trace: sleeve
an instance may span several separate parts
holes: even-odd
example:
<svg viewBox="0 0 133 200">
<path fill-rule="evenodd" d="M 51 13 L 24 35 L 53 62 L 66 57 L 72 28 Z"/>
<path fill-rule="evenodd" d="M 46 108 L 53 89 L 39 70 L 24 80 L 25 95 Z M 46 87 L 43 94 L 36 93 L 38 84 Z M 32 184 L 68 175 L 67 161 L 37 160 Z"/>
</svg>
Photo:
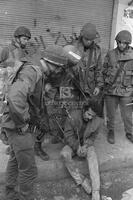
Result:
<svg viewBox="0 0 133 200">
<path fill-rule="evenodd" d="M 107 76 L 108 69 L 109 57 L 109 53 L 107 53 L 104 59 L 104 61 L 102 71 L 104 81 L 105 83 L 105 79 Z"/>
<path fill-rule="evenodd" d="M 78 140 L 76 136 L 74 126 L 75 128 L 74 124 L 75 123 L 69 120 L 71 119 L 67 118 L 64 129 L 64 135 L 65 133 L 64 137 L 67 144 L 75 151 L 77 150 L 78 146 L 79 145 Z"/>
<path fill-rule="evenodd" d="M 102 70 L 102 62 L 101 51 L 102 50 L 98 49 L 99 53 L 98 51 L 97 62 L 96 69 L 95 70 L 96 84 L 97 87 L 102 88 L 104 84 Z"/>
<path fill-rule="evenodd" d="M 9 48 L 8 47 L 4 47 L 1 52 L 0 61 L 1 63 L 6 61 L 9 57 Z"/>
<path fill-rule="evenodd" d="M 20 78 L 16 80 L 11 87 L 8 95 L 9 111 L 11 119 L 13 120 L 17 128 L 21 128 L 21 127 L 25 126 L 25 125 L 29 119 L 29 106 L 27 100 L 28 94 L 30 93 L 31 89 L 33 90 L 35 86 L 36 78 L 36 71 L 28 66 L 28 71 L 24 71 L 26 72 L 20 76 Z"/>
</svg>

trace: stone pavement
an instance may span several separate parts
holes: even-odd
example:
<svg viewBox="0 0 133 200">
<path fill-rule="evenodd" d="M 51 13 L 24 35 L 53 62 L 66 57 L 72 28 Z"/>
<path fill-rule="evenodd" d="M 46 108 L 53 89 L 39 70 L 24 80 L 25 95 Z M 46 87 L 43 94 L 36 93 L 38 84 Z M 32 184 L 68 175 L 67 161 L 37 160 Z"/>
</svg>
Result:
<svg viewBox="0 0 133 200">
<path fill-rule="evenodd" d="M 123 128 L 123 124 L 121 121 L 120 116 L 118 111 L 117 116 L 115 133 L 116 137 L 116 143 L 113 145 L 109 144 L 106 140 L 106 128 L 104 127 L 103 131 L 100 133 L 95 143 L 96 151 L 97 152 L 100 166 L 100 172 L 104 172 L 110 170 L 114 170 L 119 169 L 125 167 L 129 167 L 133 166 L 133 144 L 128 141 L 125 137 L 124 129 Z M 38 177 L 40 181 L 44 181 L 51 180 L 60 179 L 68 177 L 69 175 L 65 167 L 60 158 L 60 151 L 63 146 L 62 144 L 44 144 L 43 146 L 50 156 L 50 160 L 48 161 L 42 161 L 40 158 L 36 157 L 36 160 L 38 168 Z M 6 146 L 0 142 L 0 183 L 4 183 L 5 174 L 5 170 L 7 162 L 9 156 L 5 155 Z M 82 159 L 83 160 L 76 159 L 76 161 L 78 165 L 86 175 L 87 172 L 87 163 Z"/>
</svg>

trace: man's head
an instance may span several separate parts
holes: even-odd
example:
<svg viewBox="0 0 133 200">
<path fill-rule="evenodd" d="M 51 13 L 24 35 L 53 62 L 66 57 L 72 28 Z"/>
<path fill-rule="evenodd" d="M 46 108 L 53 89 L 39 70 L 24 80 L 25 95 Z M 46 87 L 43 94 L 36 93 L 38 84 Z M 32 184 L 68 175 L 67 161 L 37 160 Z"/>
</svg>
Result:
<svg viewBox="0 0 133 200">
<path fill-rule="evenodd" d="M 31 34 L 29 29 L 23 26 L 21 26 L 17 28 L 14 33 L 14 37 L 16 42 L 21 48 L 25 48 L 26 44 L 27 44 L 31 37 Z"/>
<path fill-rule="evenodd" d="M 93 119 L 95 116 L 100 116 L 101 105 L 99 104 L 97 100 L 91 99 L 93 100 L 89 100 L 89 101 L 84 103 L 83 108 L 83 113 L 82 111 L 83 114 L 83 118 L 85 122 L 86 120 L 86 122 Z"/>
<path fill-rule="evenodd" d="M 89 48 L 94 42 L 94 41 L 97 37 L 97 33 L 96 26 L 94 24 L 90 23 L 86 23 L 82 28 L 80 34 L 81 39 L 83 44 L 86 48 Z"/>
<path fill-rule="evenodd" d="M 43 52 L 41 52 L 39 51 L 32 55 L 28 55 L 22 58 L 21 59 L 22 62 L 28 62 L 34 65 L 40 66 L 40 67 L 45 74 L 50 77 L 52 75 L 56 80 L 57 75 L 61 73 L 65 68 L 67 64 L 67 60 L 63 55 L 63 48 L 60 46 L 56 45 L 54 46 L 50 46 Z"/>
<path fill-rule="evenodd" d="M 126 30 L 123 30 L 121 31 L 117 34 L 115 39 L 117 43 L 117 47 L 121 53 L 122 52 L 124 52 L 127 48 L 128 50 L 129 44 L 131 44 L 132 40 L 132 36 L 130 32 Z"/>
<path fill-rule="evenodd" d="M 66 68 L 67 62 L 67 58 L 65 57 L 63 47 L 56 45 L 51 45 L 53 46 L 49 46 L 44 53 L 43 55 L 43 59 L 42 61 L 41 59 L 42 64 L 44 59 L 45 63 L 46 63 L 48 70 L 46 70 L 50 72 L 49 73 L 55 74 L 55 75 L 60 73 L 61 72 Z"/>
</svg>

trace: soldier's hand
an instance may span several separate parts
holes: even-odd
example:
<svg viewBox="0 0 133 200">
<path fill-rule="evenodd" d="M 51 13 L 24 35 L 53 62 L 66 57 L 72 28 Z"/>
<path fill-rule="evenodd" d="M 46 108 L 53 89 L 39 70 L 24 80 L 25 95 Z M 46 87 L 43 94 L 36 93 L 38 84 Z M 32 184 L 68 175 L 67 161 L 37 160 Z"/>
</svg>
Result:
<svg viewBox="0 0 133 200">
<path fill-rule="evenodd" d="M 97 86 L 94 90 L 93 95 L 95 95 L 95 96 L 99 94 L 100 90 Z"/>
</svg>

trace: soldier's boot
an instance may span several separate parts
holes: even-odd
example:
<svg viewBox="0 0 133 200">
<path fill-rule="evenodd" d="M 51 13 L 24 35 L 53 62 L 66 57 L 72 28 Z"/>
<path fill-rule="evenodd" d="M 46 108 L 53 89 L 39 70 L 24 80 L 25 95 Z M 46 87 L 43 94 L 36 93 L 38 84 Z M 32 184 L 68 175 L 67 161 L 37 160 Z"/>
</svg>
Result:
<svg viewBox="0 0 133 200">
<path fill-rule="evenodd" d="M 35 154 L 35 155 L 39 156 L 42 160 L 46 161 L 49 160 L 49 155 L 44 151 L 42 147 L 42 143 L 40 142 L 35 142 L 34 148 Z"/>
<path fill-rule="evenodd" d="M 132 143 L 133 143 L 133 134 L 129 133 L 126 133 L 126 136 L 128 140 Z"/>
<path fill-rule="evenodd" d="M 107 136 L 107 140 L 110 144 L 114 144 L 115 142 L 114 130 L 109 130 Z"/>
</svg>

